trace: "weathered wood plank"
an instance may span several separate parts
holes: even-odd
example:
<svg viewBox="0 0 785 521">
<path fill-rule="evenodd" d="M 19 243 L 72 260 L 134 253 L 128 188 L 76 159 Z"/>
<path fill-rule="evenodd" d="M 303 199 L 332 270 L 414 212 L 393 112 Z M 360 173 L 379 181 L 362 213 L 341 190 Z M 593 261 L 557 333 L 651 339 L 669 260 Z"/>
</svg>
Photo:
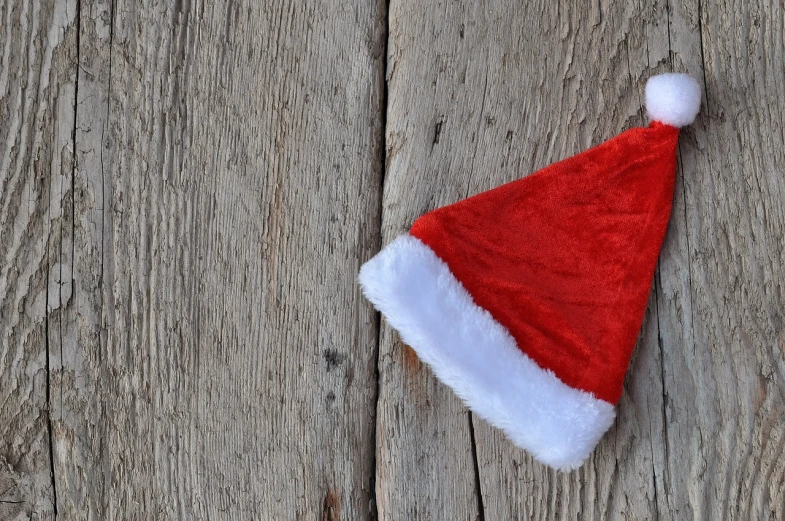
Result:
<svg viewBox="0 0 785 521">
<path fill-rule="evenodd" d="M 500 1 L 482 4 L 450 4 L 439 9 L 411 4 L 401 7 L 400 33 L 393 29 L 396 20 L 391 12 L 388 132 L 389 167 L 386 178 L 384 214 L 384 240 L 401 231 L 422 212 L 515 179 L 615 135 L 620 129 L 643 123 L 638 86 L 633 81 L 626 38 L 635 17 L 641 14 L 634 6 L 606 17 L 589 6 L 575 10 L 565 4 L 509 5 Z M 637 409 L 626 406 L 614 431 L 604 440 L 597 456 L 578 473 L 560 476 L 539 465 L 479 419 L 474 419 L 477 461 L 484 519 L 550 518 L 595 513 L 598 518 L 622 511 L 653 512 L 652 437 L 659 437 L 661 390 L 652 396 L 645 393 L 624 399 L 654 410 L 653 426 L 629 413 Z M 448 487 L 452 482 L 471 478 L 472 469 L 463 462 L 472 452 L 468 433 L 444 443 L 441 432 L 421 434 L 418 423 L 402 421 L 404 443 L 395 444 L 397 495 L 416 498 L 398 504 L 397 514 L 405 512 L 408 504 L 428 504 L 436 513 L 445 505 L 465 505 L 456 518 L 472 518 L 478 502 L 472 496 Z M 428 374 L 419 377 L 435 387 L 442 404 L 431 398 L 432 414 L 449 418 L 448 428 L 457 433 L 470 429 L 456 400 Z M 453 467 L 464 473 L 442 481 L 430 480 L 422 470 L 421 452 L 448 468 Z M 660 384 L 659 357 L 636 359 L 637 382 Z M 383 378 L 378 419 L 381 434 L 387 398 L 398 408 L 413 408 L 414 399 L 404 393 L 386 392 Z M 656 351 L 656 331 L 649 320 L 645 331 L 648 346 Z M 597 21 L 585 32 L 587 19 Z"/>
<path fill-rule="evenodd" d="M 381 239 L 385 244 L 408 229 L 414 220 L 424 212 L 465 197 L 475 187 L 470 184 L 475 156 L 484 147 L 482 130 L 487 127 L 483 113 L 483 95 L 486 83 L 486 52 L 473 38 L 463 39 L 463 32 L 471 30 L 472 19 L 454 18 L 455 12 L 473 7 L 452 3 L 422 3 L 403 1 L 390 4 L 388 51 L 388 100 L 386 134 L 386 166 Z M 460 401 L 421 364 L 411 348 L 403 346 L 397 334 L 384 324 L 380 340 L 379 399 L 377 414 L 377 498 L 379 520 L 416 519 L 478 519 L 480 515 L 479 496 L 476 482 L 469 416 Z"/>
<path fill-rule="evenodd" d="M 714 5 L 711 1 L 612 5 L 393 2 L 389 22 L 386 188 L 380 216 L 385 3 L 346 8 L 320 4 L 236 2 L 227 6 L 84 0 L 46 3 L 0 2 L 0 151 L 0 519 L 270 518 L 371 519 L 376 487 L 379 519 L 785 519 L 785 305 L 785 236 L 784 21 L 774 5 Z M 706 79 L 704 112 L 683 136 L 674 213 L 646 319 L 615 425 L 586 466 L 570 475 L 549 472 L 467 411 L 385 325 L 377 332 L 376 318 L 353 283 L 358 267 L 381 246 L 403 231 L 422 213 L 533 171 L 643 122 L 642 85 L 651 72 L 683 69 Z M 376 333 L 379 337 L 379 408 L 376 422 Z"/>
<path fill-rule="evenodd" d="M 545 6 L 532 15 L 532 8 L 518 10 L 496 21 L 494 31 L 494 43 L 497 64 L 506 61 L 507 67 L 498 66 L 497 84 L 524 84 L 503 93 L 496 112 L 521 115 L 523 128 L 513 130 L 521 138 L 510 148 L 513 161 L 521 162 L 537 151 L 536 142 L 556 134 L 546 155 L 530 168 L 509 171 L 512 179 L 604 141 L 628 127 L 646 124 L 642 104 L 644 81 L 668 55 L 667 15 L 664 4 L 637 5 L 628 3 L 624 8 L 585 4 L 581 7 L 563 3 Z M 630 367 L 624 393 L 617 410 L 617 420 L 585 466 L 570 474 L 558 474 L 533 461 L 526 453 L 512 446 L 500 433 L 481 422 L 476 439 L 486 519 L 656 519 L 658 515 L 657 469 L 664 467 L 662 365 L 658 340 L 658 316 L 653 295 Z M 493 170 L 504 170 L 500 162 Z M 527 80 L 533 75 L 539 82 Z"/>
<path fill-rule="evenodd" d="M 716 44 L 714 67 L 725 67 L 736 83 L 732 95 L 713 107 L 710 86 L 703 116 L 682 138 L 680 174 L 671 226 L 643 330 L 632 361 L 616 424 L 584 468 L 567 475 L 546 470 L 482 421 L 473 420 L 484 519 L 652 519 L 717 518 L 722 515 L 782 518 L 783 476 L 783 319 L 783 181 L 774 166 L 782 162 L 782 99 L 755 105 L 743 97 L 748 78 L 757 78 L 757 101 L 782 91 L 782 17 L 762 29 L 769 5 L 742 17 L 742 27 L 757 28 L 747 48 L 728 50 L 734 43 L 733 16 L 720 14 L 715 29 L 696 3 L 678 4 L 669 13 L 665 4 L 611 6 L 543 3 L 512 6 L 506 3 L 420 5 L 406 2 L 391 7 L 389 54 L 388 164 L 383 215 L 383 241 L 388 242 L 423 212 L 518 177 L 617 134 L 621 129 L 644 123 L 642 87 L 649 74 L 674 68 L 703 78 L 701 31 Z M 470 429 L 456 400 L 425 370 L 425 376 L 388 328 L 382 329 L 378 491 L 381 519 L 397 519 L 413 512 L 450 512 L 453 518 L 473 518 L 478 507 L 468 489 Z M 745 107 L 754 120 L 745 122 L 742 134 L 725 120 L 729 107 Z M 432 479 L 435 470 L 454 473 L 442 480 Z M 735 142 L 732 159 L 722 142 Z M 713 6 L 711 13 L 727 13 L 727 8 Z M 706 56 L 707 78 L 714 63 Z M 745 207 L 732 194 L 744 194 Z"/>
<path fill-rule="evenodd" d="M 340 9 L 324 4 L 235 2 L 228 6 L 201 3 L 81 1 L 74 248 L 74 297 L 62 317 L 62 375 L 52 389 L 62 395 L 54 444 L 60 510 L 68 519 L 369 519 L 373 513 L 375 379 L 377 328 L 372 310 L 361 303 L 355 280 L 360 261 L 379 248 L 385 12 L 381 2 Z"/>
<path fill-rule="evenodd" d="M 681 140 L 681 154 L 683 193 L 679 192 L 668 247 L 661 263 L 659 307 L 666 399 L 665 493 L 662 519 L 785 519 L 785 256 L 785 137 L 783 130 L 785 103 L 779 93 L 785 92 L 785 30 L 781 6 L 770 4 L 722 4 L 703 0 L 699 2 L 675 2 L 670 16 L 673 65 L 699 73 L 701 56 L 706 79 L 703 114 Z"/>
<path fill-rule="evenodd" d="M 72 228 L 71 221 L 76 53 L 76 1 L 32 2 L 0 2 L 0 45 L 2 56 L 0 73 L 0 520 L 54 519 L 56 495 L 51 468 L 50 445 L 54 406 L 58 398 L 49 391 L 50 377 L 55 373 L 49 340 L 59 334 L 57 311 L 70 297 L 70 247 L 61 249 L 61 244 L 68 244 Z"/>
</svg>

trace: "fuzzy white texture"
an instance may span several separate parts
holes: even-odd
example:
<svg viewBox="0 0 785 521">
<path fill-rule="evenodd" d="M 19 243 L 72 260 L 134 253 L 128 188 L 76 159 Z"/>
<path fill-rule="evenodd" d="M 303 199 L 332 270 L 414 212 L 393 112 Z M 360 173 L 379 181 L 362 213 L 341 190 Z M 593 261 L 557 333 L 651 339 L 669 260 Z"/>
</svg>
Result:
<svg viewBox="0 0 785 521">
<path fill-rule="evenodd" d="M 691 124 L 695 119 L 700 108 L 701 100 L 701 88 L 697 81 L 687 74 L 679 73 L 667 73 L 650 77 L 645 88 L 645 96 L 647 113 L 652 120 L 661 122 L 676 127 L 681 127 Z"/>
<path fill-rule="evenodd" d="M 405 235 L 396 239 L 362 267 L 358 278 L 365 295 L 400 334 L 402 339 L 416 351 L 421 360 L 428 364 L 440 380 L 452 388 L 472 410 L 491 424 L 503 430 L 516 445 L 529 451 L 539 461 L 554 468 L 564 470 L 578 468 L 589 455 L 615 418 L 615 406 L 586 392 L 572 388 L 562 382 L 550 371 L 542 369 L 519 349 L 510 333 L 485 310 L 476 305 L 468 292 L 430 248 L 413 236 Z"/>
</svg>

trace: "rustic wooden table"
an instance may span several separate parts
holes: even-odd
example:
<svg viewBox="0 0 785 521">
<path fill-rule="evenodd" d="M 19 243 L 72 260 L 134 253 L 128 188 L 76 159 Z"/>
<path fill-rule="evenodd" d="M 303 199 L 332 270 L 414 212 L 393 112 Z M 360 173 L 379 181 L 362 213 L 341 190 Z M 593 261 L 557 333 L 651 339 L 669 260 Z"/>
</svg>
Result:
<svg viewBox="0 0 785 521">
<path fill-rule="evenodd" d="M 785 519 L 785 8 L 779 2 L 692 0 L 670 2 L 466 1 L 321 2 L 64 0 L 2 0 L 0 9 L 0 519 L 243 519 L 276 520 Z M 646 317 L 614 426 L 585 466 L 569 474 L 547 470 L 470 412 L 416 358 L 360 295 L 355 279 L 359 266 L 426 211 L 519 177 L 645 122 L 641 90 L 650 74 L 671 70 L 691 72 L 705 89 L 702 114 L 682 135 L 676 203 Z"/>
</svg>

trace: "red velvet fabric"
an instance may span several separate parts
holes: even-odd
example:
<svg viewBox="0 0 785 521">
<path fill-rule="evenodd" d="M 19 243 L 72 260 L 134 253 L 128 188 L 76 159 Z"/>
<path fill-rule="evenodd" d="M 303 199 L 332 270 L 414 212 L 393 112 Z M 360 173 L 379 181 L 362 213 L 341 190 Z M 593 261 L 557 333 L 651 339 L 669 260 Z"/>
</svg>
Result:
<svg viewBox="0 0 785 521">
<path fill-rule="evenodd" d="M 534 174 L 426 214 L 415 222 L 410 233 L 430 247 L 447 265 L 472 296 L 476 304 L 485 309 L 512 334 L 519 348 L 542 368 L 551 370 L 565 383 L 614 404 L 618 403 L 628 363 L 642 324 L 659 252 L 669 219 L 674 190 L 678 128 L 654 122 L 647 128 L 633 128 L 594 148 L 540 170 Z"/>
</svg>

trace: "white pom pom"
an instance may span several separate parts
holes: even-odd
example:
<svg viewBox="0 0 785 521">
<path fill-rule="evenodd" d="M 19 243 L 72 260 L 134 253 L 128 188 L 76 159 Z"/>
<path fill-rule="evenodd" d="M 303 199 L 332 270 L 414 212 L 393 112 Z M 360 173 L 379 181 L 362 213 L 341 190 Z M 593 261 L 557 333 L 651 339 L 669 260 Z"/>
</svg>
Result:
<svg viewBox="0 0 785 521">
<path fill-rule="evenodd" d="M 694 120 L 699 110 L 701 101 L 701 90 L 697 81 L 687 74 L 679 73 L 667 73 L 651 77 L 647 82 L 645 90 L 646 107 L 649 117 L 653 120 L 677 127 L 681 127 L 691 124 Z"/>
</svg>

